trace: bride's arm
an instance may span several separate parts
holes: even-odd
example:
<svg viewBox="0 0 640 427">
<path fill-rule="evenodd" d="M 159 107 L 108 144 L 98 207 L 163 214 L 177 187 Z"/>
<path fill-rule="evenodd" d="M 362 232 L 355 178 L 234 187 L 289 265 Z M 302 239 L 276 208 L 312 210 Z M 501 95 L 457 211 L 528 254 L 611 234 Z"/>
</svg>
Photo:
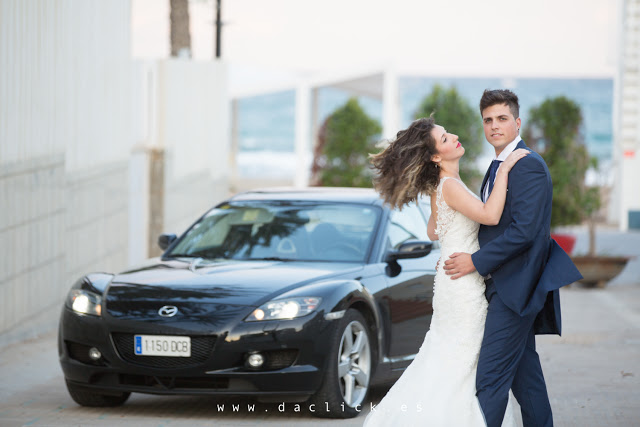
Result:
<svg viewBox="0 0 640 427">
<path fill-rule="evenodd" d="M 524 149 L 519 149 L 510 154 L 498 169 L 493 189 L 489 198 L 486 203 L 483 203 L 468 192 L 458 181 L 449 179 L 443 185 L 443 195 L 447 204 L 456 211 L 460 212 L 467 217 L 481 224 L 488 225 L 497 225 L 503 212 L 506 196 L 508 180 L 508 173 L 518 160 L 527 155 L 528 151 Z"/>
</svg>

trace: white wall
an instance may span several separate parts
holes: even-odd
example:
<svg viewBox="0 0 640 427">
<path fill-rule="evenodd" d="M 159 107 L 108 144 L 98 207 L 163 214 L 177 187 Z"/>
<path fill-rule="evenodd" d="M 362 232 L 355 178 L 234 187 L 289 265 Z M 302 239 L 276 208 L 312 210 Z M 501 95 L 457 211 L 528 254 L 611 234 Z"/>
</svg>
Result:
<svg viewBox="0 0 640 427">
<path fill-rule="evenodd" d="M 149 235 L 150 217 L 159 213 L 167 231 L 181 232 L 206 209 L 228 196 L 229 122 L 226 67 L 221 63 L 171 60 L 134 64 L 130 56 L 130 0 L 0 0 L 0 346 L 56 328 L 63 300 L 73 282 L 90 271 L 119 271 L 149 256 L 147 241 L 158 239 Z M 151 212 L 150 195 L 151 179 L 149 153 L 164 150 L 164 176 L 160 177 L 164 202 L 159 212 Z"/>
<path fill-rule="evenodd" d="M 126 266 L 127 244 L 127 187 L 129 149 L 132 145 L 130 115 L 131 62 L 130 58 L 130 4 L 128 0 L 49 0 L 1 0 L 0 5 L 0 198 L 1 203 L 0 226 L 0 344 L 31 336 L 43 330 L 55 328 L 63 299 L 74 279 L 88 270 L 120 269 Z"/>
<path fill-rule="evenodd" d="M 65 194 L 64 153 L 0 165 L 0 346 L 4 342 L 22 338 L 33 328 L 38 329 L 40 324 L 54 320 L 53 309 L 58 311 L 66 283 L 65 248 L 66 237 L 65 226 L 66 215 Z M 10 143 L 20 143 L 20 139 L 2 140 L 0 145 L 4 146 Z M 11 331 L 19 325 L 21 330 Z"/>
<path fill-rule="evenodd" d="M 610 210 L 610 218 L 623 231 L 628 230 L 629 211 L 640 212 L 640 190 L 638 186 L 640 179 L 640 0 L 619 0 L 621 13 L 618 26 L 620 33 L 619 71 L 615 83 L 614 118 L 614 147 L 613 158 L 616 165 L 615 170 L 615 181 L 613 198 Z"/>
<path fill-rule="evenodd" d="M 78 170 L 108 161 L 124 160 L 130 134 L 128 116 L 121 114 L 129 109 L 130 57 L 130 5 L 128 0 L 103 0 L 99 1 L 65 0 L 38 1 L 4 0 L 0 3 L 0 64 L 0 98 L 5 106 L 0 117 L 0 165 L 29 160 L 35 157 L 65 152 L 66 170 Z"/>
<path fill-rule="evenodd" d="M 161 252 L 156 245 L 158 233 L 165 232 L 181 233 L 205 211 L 229 195 L 230 118 L 227 92 L 227 73 L 225 64 L 217 61 L 193 61 L 177 59 L 154 61 L 138 61 L 134 63 L 133 110 L 134 133 L 137 145 L 132 156 L 130 203 L 130 262 L 134 263 Z M 164 157 L 161 183 L 153 182 L 154 167 L 151 163 L 151 152 Z M 153 210 L 157 203 L 161 204 L 160 212 Z M 149 188 L 157 189 L 159 184 L 162 189 L 160 193 Z M 160 202 L 150 200 L 159 196 Z M 148 227 L 140 228 L 145 223 Z"/>
<path fill-rule="evenodd" d="M 63 153 L 65 148 L 65 139 L 70 136 L 69 130 L 63 123 L 70 108 L 60 108 L 59 100 L 69 88 L 69 77 L 60 66 L 61 59 L 71 59 L 63 49 L 72 42 L 73 27 L 70 23 L 69 3 L 8 0 L 0 2 L 0 101 L 3 107 L 0 111 L 0 166 L 28 161 L 38 157 L 46 157 Z"/>
<path fill-rule="evenodd" d="M 131 135 L 131 76 L 130 43 L 130 0 L 114 0 L 87 1 L 78 0 L 70 2 L 67 24 L 74 32 L 59 54 L 65 55 L 60 60 L 72 66 L 72 70 L 66 73 L 68 85 L 75 90 L 64 90 L 60 98 L 63 104 L 61 120 L 71 134 L 66 140 L 66 171 L 73 171 L 87 169 L 107 163 L 126 161 L 132 144 Z"/>
<path fill-rule="evenodd" d="M 203 62 L 178 60 L 167 60 L 159 63 L 157 130 L 157 145 L 165 149 L 165 210 L 164 221 L 165 231 L 181 233 L 203 212 L 228 196 L 229 156 L 229 105 L 226 93 L 227 81 L 226 68 L 223 63 L 212 61 Z"/>
</svg>

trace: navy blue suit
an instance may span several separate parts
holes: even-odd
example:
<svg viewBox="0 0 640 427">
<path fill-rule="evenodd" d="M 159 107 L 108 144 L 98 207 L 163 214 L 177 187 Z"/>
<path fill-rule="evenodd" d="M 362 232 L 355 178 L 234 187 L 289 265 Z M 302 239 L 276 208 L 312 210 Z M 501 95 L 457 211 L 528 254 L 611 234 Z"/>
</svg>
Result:
<svg viewBox="0 0 640 427">
<path fill-rule="evenodd" d="M 561 320 L 559 288 L 577 281 L 582 277 L 570 258 L 550 236 L 552 184 L 548 168 L 540 155 L 530 150 L 530 154 L 518 161 L 509 173 L 508 191 L 502 216 L 497 226 L 481 226 L 479 232 L 480 250 L 472 255 L 473 264 L 482 276 L 492 275 L 487 281 L 486 295 L 489 305 L 485 330 L 477 371 L 477 396 L 489 427 L 500 427 L 507 403 L 510 388 L 521 406 L 525 426 L 553 426 L 552 416 L 540 363 L 535 347 L 535 334 L 561 334 Z M 521 140 L 516 148 L 528 148 Z M 484 190 L 488 177 L 488 172 L 481 186 Z"/>
</svg>

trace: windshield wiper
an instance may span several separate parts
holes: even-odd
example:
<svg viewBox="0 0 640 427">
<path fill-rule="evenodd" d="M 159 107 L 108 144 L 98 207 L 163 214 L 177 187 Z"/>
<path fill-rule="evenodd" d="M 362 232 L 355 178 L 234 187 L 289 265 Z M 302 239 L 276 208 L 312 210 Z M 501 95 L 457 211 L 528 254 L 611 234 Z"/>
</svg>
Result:
<svg viewBox="0 0 640 427">
<path fill-rule="evenodd" d="M 271 261 L 281 261 L 285 262 L 290 261 L 297 261 L 297 259 L 287 258 L 273 256 L 271 257 L 249 258 L 244 258 L 244 260 L 252 260 Z"/>
<path fill-rule="evenodd" d="M 201 258 L 201 256 L 193 254 L 175 254 L 171 253 L 171 254 L 166 256 L 166 258 Z"/>
</svg>

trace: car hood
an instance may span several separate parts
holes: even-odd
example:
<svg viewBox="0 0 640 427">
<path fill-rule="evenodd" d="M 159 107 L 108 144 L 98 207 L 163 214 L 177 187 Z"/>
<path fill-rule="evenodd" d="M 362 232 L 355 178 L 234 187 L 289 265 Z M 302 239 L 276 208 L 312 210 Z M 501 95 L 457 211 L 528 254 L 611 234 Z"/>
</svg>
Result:
<svg viewBox="0 0 640 427">
<path fill-rule="evenodd" d="M 314 281 L 339 277 L 353 277 L 364 268 L 361 264 L 337 263 L 258 261 L 239 261 L 195 264 L 176 260 L 166 261 L 157 260 L 141 268 L 124 272 L 115 276 L 108 287 L 105 298 L 107 310 L 113 317 L 127 317 L 141 315 L 147 306 L 149 310 L 156 312 L 162 305 L 169 304 L 192 309 L 222 311 L 240 307 L 255 306 L 267 301 L 286 291 Z"/>
</svg>

